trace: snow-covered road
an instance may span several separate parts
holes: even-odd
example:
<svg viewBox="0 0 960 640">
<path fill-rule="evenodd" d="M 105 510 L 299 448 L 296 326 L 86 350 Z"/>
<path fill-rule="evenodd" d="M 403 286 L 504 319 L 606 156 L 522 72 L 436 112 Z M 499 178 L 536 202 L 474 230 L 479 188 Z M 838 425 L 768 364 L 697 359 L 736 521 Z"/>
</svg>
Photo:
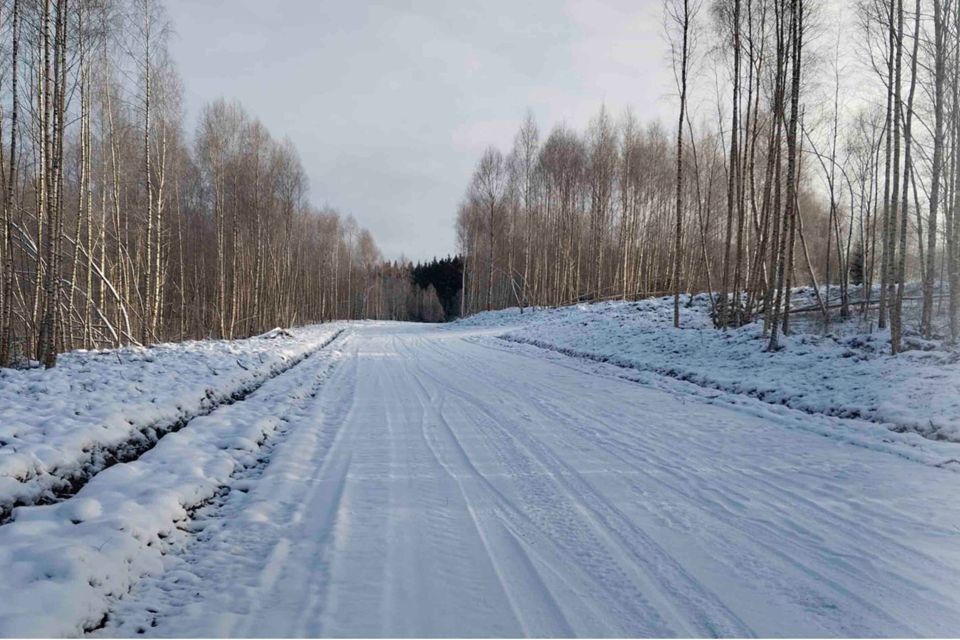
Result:
<svg viewBox="0 0 960 640">
<path fill-rule="evenodd" d="M 262 468 L 236 480 L 229 498 L 197 513 L 196 532 L 162 574 L 143 581 L 117 604 L 101 634 L 327 636 L 791 636 L 956 635 L 960 626 L 960 474 L 796 426 L 815 417 L 707 401 L 679 386 L 657 388 L 624 380 L 598 366 L 500 342 L 482 331 L 370 322 L 356 327 L 339 346 L 346 355 L 315 397 L 300 410 Z M 835 430 L 856 432 L 857 424 L 832 419 Z"/>
</svg>

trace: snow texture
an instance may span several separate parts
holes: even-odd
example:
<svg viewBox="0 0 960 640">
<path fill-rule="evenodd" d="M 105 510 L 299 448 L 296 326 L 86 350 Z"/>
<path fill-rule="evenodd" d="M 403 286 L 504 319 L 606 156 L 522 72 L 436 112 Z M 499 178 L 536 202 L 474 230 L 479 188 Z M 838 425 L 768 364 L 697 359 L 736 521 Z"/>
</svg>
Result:
<svg viewBox="0 0 960 640">
<path fill-rule="evenodd" d="M 494 339 L 492 331 L 382 323 L 360 326 L 343 347 L 345 357 L 314 399 L 305 402 L 257 475 L 239 478 L 223 502 L 206 507 L 172 537 L 164 571 L 142 580 L 114 607 L 102 636 L 460 637 L 579 636 L 951 636 L 960 626 L 960 503 L 955 499 L 957 474 L 933 462 L 958 455 L 959 445 L 893 432 L 870 422 L 814 415 L 652 374 L 643 379 L 624 379 L 624 369 Z"/>
<path fill-rule="evenodd" d="M 156 446 L 131 463 L 117 464 L 95 475 L 74 497 L 55 505 L 17 507 L 13 521 L 0 528 L 0 636 L 77 636 L 102 624 L 112 601 L 128 592 L 137 579 L 163 571 L 164 540 L 197 508 L 214 497 L 238 469 L 255 464 L 262 444 L 281 426 L 287 413 L 313 394 L 341 353 L 332 348 L 316 353 L 283 374 L 269 380 L 243 401 L 219 407 L 208 415 L 192 419 L 184 429 L 161 438 Z M 332 333 L 329 327 L 302 333 L 313 338 L 299 340 L 300 348 L 310 348 Z M 198 345 L 189 345 L 181 351 L 190 362 Z M 293 351 L 282 348 L 281 354 Z"/>
<path fill-rule="evenodd" d="M 0 521 L 14 506 L 55 501 L 60 494 L 69 494 L 92 474 L 120 459 L 132 457 L 151 446 L 163 433 L 178 428 L 190 418 L 237 399 L 326 343 L 342 327 L 331 324 L 287 331 L 279 329 L 251 339 L 231 341 L 200 341 L 90 352 L 78 351 L 62 355 L 55 369 L 0 370 Z"/>
<path fill-rule="evenodd" d="M 0 530 L 0 636 L 327 636 L 342 637 L 697 636 L 950 636 L 960 627 L 960 502 L 956 498 L 960 444 L 894 431 L 872 419 L 841 417 L 831 404 L 795 408 L 749 392 L 750 381 L 764 379 L 787 395 L 789 380 L 813 386 L 815 378 L 801 369 L 813 361 L 837 375 L 849 371 L 830 340 L 793 337 L 779 354 L 763 354 L 747 329 L 716 333 L 687 309 L 685 330 L 670 330 L 666 301 L 524 313 L 488 314 L 450 327 L 374 322 L 350 324 L 342 336 L 236 402 L 191 420 L 133 461 L 117 464 L 94 475 L 76 494 L 54 505 L 18 507 Z M 700 373 L 692 382 L 626 362 L 667 362 L 671 348 L 673 367 Z M 862 373 L 863 389 L 838 401 L 852 403 L 884 393 Z M 748 361 L 717 372 L 707 370 L 725 354 Z M 612 342 L 632 360 L 603 362 Z M 875 353 L 854 362 L 877 368 L 886 358 Z M 916 373 L 937 368 L 920 359 L 907 361 Z M 278 336 L 260 341 L 282 350 L 290 339 Z M 731 387 L 737 371 L 747 387 Z M 831 384 L 854 388 L 845 378 Z M 666 338 L 648 337 L 658 327 Z"/>
</svg>

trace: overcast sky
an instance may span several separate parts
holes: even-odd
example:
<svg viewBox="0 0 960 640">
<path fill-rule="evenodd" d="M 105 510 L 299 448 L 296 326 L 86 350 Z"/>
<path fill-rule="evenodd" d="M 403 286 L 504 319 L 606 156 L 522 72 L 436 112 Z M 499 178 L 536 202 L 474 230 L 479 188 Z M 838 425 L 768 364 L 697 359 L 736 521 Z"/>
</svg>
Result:
<svg viewBox="0 0 960 640">
<path fill-rule="evenodd" d="M 168 0 L 168 10 L 176 32 L 169 45 L 184 78 L 188 128 L 193 128 L 201 105 L 218 97 L 237 98 L 279 138 L 287 135 L 298 148 L 309 179 L 313 202 L 332 205 L 371 230 L 387 258 L 423 259 L 455 252 L 454 221 L 457 207 L 476 161 L 485 146 L 495 144 L 506 150 L 529 107 L 544 131 L 562 121 L 581 129 L 604 103 L 618 117 L 629 105 L 642 120 L 669 116 L 673 92 L 661 22 L 661 0 L 437 0 L 367 2 L 355 0 Z"/>
</svg>

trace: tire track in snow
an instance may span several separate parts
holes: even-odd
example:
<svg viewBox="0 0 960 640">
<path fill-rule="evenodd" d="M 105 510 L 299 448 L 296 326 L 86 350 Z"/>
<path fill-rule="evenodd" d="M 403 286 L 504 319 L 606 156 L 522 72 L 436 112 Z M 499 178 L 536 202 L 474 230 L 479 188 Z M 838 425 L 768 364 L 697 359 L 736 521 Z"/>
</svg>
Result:
<svg viewBox="0 0 960 640">
<path fill-rule="evenodd" d="M 919 487 L 943 473 L 887 455 L 850 447 L 778 424 L 778 416 L 704 402 L 706 398 L 636 385 L 583 371 L 583 366 L 508 352 L 426 327 L 370 323 L 359 331 L 350 356 L 322 391 L 314 423 L 299 424 L 250 493 L 258 504 L 238 511 L 269 519 L 255 528 L 241 516 L 225 523 L 221 544 L 238 543 L 254 569 L 228 598 L 216 592 L 235 588 L 229 571 L 213 571 L 184 588 L 206 593 L 179 604 L 152 634 L 190 629 L 203 635 L 359 636 L 565 635 L 927 635 L 960 622 L 960 608 L 946 596 L 960 588 L 948 528 L 960 511 L 916 494 Z M 313 431 L 332 446 L 307 446 Z M 267 542 L 245 546 L 260 534 Z M 923 485 L 937 497 L 946 492 Z"/>
<path fill-rule="evenodd" d="M 798 543 L 804 536 L 794 537 L 788 527 L 778 527 L 772 522 L 755 521 L 749 522 L 737 517 L 721 515 L 722 511 L 704 515 L 710 522 L 710 528 L 722 527 L 743 535 L 732 526 L 747 527 L 757 547 L 762 548 L 766 553 L 810 578 L 809 583 L 801 585 L 781 579 L 777 580 L 779 589 L 796 591 L 799 598 L 814 600 L 822 597 L 815 591 L 814 586 L 828 585 L 847 601 L 846 611 L 851 611 L 850 604 L 860 608 L 867 619 L 884 619 L 894 626 L 898 625 L 895 620 L 879 609 L 825 575 L 809 569 L 795 559 L 788 551 L 763 542 L 771 538 L 781 540 L 795 551 L 810 551 Z M 815 503 L 779 485 L 773 487 L 767 478 L 756 477 L 747 481 L 755 485 L 755 490 L 769 497 L 771 504 L 790 504 L 793 511 L 799 506 L 804 507 L 803 516 L 810 516 L 826 525 L 844 524 L 852 533 L 859 529 L 858 522 L 826 510 Z M 675 483 L 665 484 L 662 475 L 655 475 L 645 470 L 643 463 L 650 463 L 649 455 L 640 460 L 626 458 L 619 448 L 628 448 L 625 443 L 618 443 L 618 447 L 612 447 L 599 437 L 591 441 L 613 457 L 636 469 L 635 473 L 670 490 L 683 500 L 693 502 L 703 502 L 703 495 L 696 495 L 681 488 L 684 483 L 689 484 L 690 475 L 683 476 L 672 464 L 657 465 L 657 471 L 674 477 Z M 529 398 L 547 415 L 554 417 L 557 425 L 568 425 L 578 422 L 604 422 L 602 417 L 575 406 L 568 409 L 577 415 L 577 421 L 570 420 L 571 416 L 554 408 L 544 394 L 521 382 L 518 386 L 527 387 L 524 397 Z M 881 533 L 876 537 L 892 548 L 897 548 L 925 563 L 936 563 L 936 558 L 924 556 L 904 546 L 897 540 Z M 843 564 L 835 554 L 828 558 L 836 568 Z M 848 571 L 856 580 L 869 578 L 860 572 Z M 559 465 L 567 465 L 548 450 L 548 455 L 554 458 Z M 917 635 L 910 628 L 903 628 L 903 635 Z M 635 529 L 620 513 L 619 518 L 631 529 Z M 574 478 L 579 476 L 569 470 L 563 477 Z M 622 539 L 629 540 L 637 537 L 632 533 Z M 503 393 L 516 393 L 515 390 L 503 389 Z M 641 489 L 640 483 L 634 483 L 637 489 Z M 603 504 L 602 500 L 594 503 Z"/>
<path fill-rule="evenodd" d="M 488 501 L 471 496 L 474 492 L 465 487 L 464 477 L 483 482 L 484 478 L 472 464 L 443 414 L 444 399 L 442 395 L 436 398 L 432 397 L 422 381 L 422 372 L 418 375 L 413 374 L 407 365 L 409 378 L 415 382 L 421 405 L 424 409 L 424 419 L 421 424 L 422 436 L 437 463 L 457 486 L 464 501 L 474 527 L 482 541 L 487 558 L 497 575 L 500 587 L 509 602 L 513 613 L 527 636 L 545 635 L 555 637 L 569 637 L 575 635 L 561 607 L 548 588 L 526 550 L 514 534 L 499 521 L 491 521 L 478 515 L 478 506 Z M 458 465 L 444 458 L 439 452 L 442 447 L 436 434 L 427 434 L 427 417 L 441 428 L 441 436 L 446 435 L 456 454 Z M 510 549 L 504 558 L 499 558 L 498 547 Z M 505 500 L 500 492 L 495 492 L 499 500 Z M 504 562 L 513 557 L 512 563 Z"/>
<path fill-rule="evenodd" d="M 860 622 L 883 620 L 892 628 L 898 628 L 903 635 L 917 635 L 909 626 L 902 626 L 884 610 L 875 606 L 821 571 L 814 570 L 800 562 L 786 549 L 764 542 L 774 538 L 792 547 L 793 551 L 810 551 L 809 545 L 797 545 L 787 530 L 762 521 L 749 522 L 739 518 L 723 517 L 717 511 L 703 515 L 711 527 L 722 526 L 736 535 L 743 535 L 743 527 L 747 528 L 755 546 L 763 550 L 767 557 L 763 562 L 768 564 L 774 557 L 782 566 L 793 568 L 792 580 L 774 572 L 769 577 L 775 581 L 778 591 L 793 592 L 797 600 L 819 603 L 819 610 L 811 611 L 813 615 L 842 608 L 849 619 L 857 610 Z M 589 411 L 583 406 L 564 404 L 564 408 L 577 416 L 556 410 L 551 403 L 552 397 L 542 389 L 520 379 L 509 385 L 498 384 L 501 393 L 514 395 L 534 404 L 542 411 L 555 419 L 555 424 L 567 426 L 579 423 L 585 424 L 603 422 L 603 414 L 591 405 Z M 663 478 L 645 471 L 651 461 L 649 455 L 642 460 L 625 458 L 619 450 L 594 437 L 589 441 L 636 470 L 637 474 L 672 490 L 686 502 L 698 502 L 700 497 L 679 489 L 683 479 L 675 464 L 662 458 L 655 462 L 657 470 L 674 476 L 678 483 L 663 485 Z M 825 522 L 832 518 L 832 525 L 845 524 L 851 533 L 859 530 L 858 522 L 828 511 L 782 486 L 779 493 L 771 490 L 767 473 L 763 478 L 757 477 L 749 482 L 755 490 L 769 496 L 771 504 L 788 504 L 793 508 L 799 506 L 813 506 Z M 523 429 L 515 428 L 509 431 L 547 454 L 557 465 L 567 467 L 567 472 L 559 477 L 586 481 L 560 458 L 528 436 Z M 821 566 L 835 568 L 842 563 L 835 555 L 830 555 Z M 824 599 L 823 586 L 830 588 L 841 603 L 834 603 Z M 891 537 L 879 534 L 880 540 L 892 548 L 904 546 Z M 925 557 L 910 549 L 903 548 L 905 552 L 928 563 L 936 562 L 935 558 Z M 604 506 L 603 498 L 591 491 L 593 497 L 584 504 Z M 837 632 L 853 634 L 849 629 L 862 628 L 856 624 Z M 622 540 L 635 540 L 639 537 L 632 533 L 621 537 Z M 850 573 L 856 579 L 866 579 L 866 575 Z M 633 528 L 620 513 L 618 519 Z M 678 451 L 674 446 L 669 453 L 675 457 Z M 522 393 L 516 387 L 524 389 Z"/>
<path fill-rule="evenodd" d="M 713 532 L 719 526 L 732 537 L 748 535 L 764 556 L 758 556 L 756 567 L 781 566 L 787 573 L 768 571 L 768 577 L 773 583 L 771 593 L 793 594 L 792 600 L 811 603 L 808 615 L 823 616 L 823 624 L 837 625 L 836 611 L 843 610 L 845 614 L 835 633 L 855 635 L 855 630 L 884 621 L 888 629 L 897 629 L 901 635 L 918 635 L 914 628 L 903 624 L 856 591 L 847 588 L 836 579 L 838 574 L 859 581 L 870 581 L 871 574 L 858 571 L 831 550 L 827 554 L 797 533 L 763 520 L 747 520 L 719 510 L 697 513 L 705 530 Z M 853 537 L 864 534 L 863 522 L 829 511 L 782 485 L 772 486 L 768 474 L 744 479 L 753 490 L 768 498 L 771 505 L 790 505 L 791 513 L 785 515 L 788 522 L 793 518 L 818 518 L 824 526 L 836 529 L 838 523 Z M 570 428 L 579 423 L 586 424 L 603 422 L 603 411 L 587 399 L 580 404 L 557 404 L 573 414 L 553 410 L 554 395 L 522 378 L 497 385 L 500 392 L 530 402 L 555 419 L 555 424 Z M 628 459 L 600 438 L 592 437 L 588 441 L 635 469 L 636 474 L 672 491 L 686 504 L 701 501 L 700 497 L 683 491 L 683 468 L 672 461 L 652 460 L 648 449 L 641 458 Z M 931 591 L 929 586 L 906 596 L 919 608 L 950 606 L 950 587 L 945 585 L 942 592 Z M 881 532 L 869 543 L 886 545 L 920 561 L 932 570 L 939 561 L 903 544 L 895 538 Z M 815 570 L 797 558 L 821 555 L 821 561 Z M 676 441 L 668 453 L 675 458 L 682 454 L 683 448 Z M 678 482 L 664 486 L 662 473 L 672 474 Z M 890 591 L 884 595 L 889 599 L 903 599 L 904 593 Z M 651 461 L 656 464 L 657 476 L 646 471 Z M 523 429 L 512 428 L 510 432 L 526 438 Z M 635 431 L 626 433 L 635 441 L 643 433 Z M 740 568 L 731 564 L 730 570 L 736 574 Z M 467 359 L 463 353 L 457 353 L 460 362 Z M 776 546 L 766 540 L 778 540 L 782 543 Z M 825 588 L 834 595 L 825 599 Z M 641 492 L 643 484 L 635 483 L 635 487 Z M 474 366 L 482 366 L 481 361 L 475 359 Z M 563 477 L 577 477 L 575 473 Z M 878 594 L 870 592 L 871 599 Z"/>
<path fill-rule="evenodd" d="M 588 529 L 596 533 L 580 540 L 573 548 L 581 548 L 585 541 L 592 538 L 591 547 L 617 549 L 633 561 L 624 563 L 609 560 L 616 566 L 624 564 L 639 572 L 635 577 L 643 584 L 642 595 L 631 596 L 647 601 L 647 606 L 658 612 L 672 612 L 671 621 L 682 626 L 678 630 L 665 620 L 660 622 L 661 628 L 643 630 L 642 635 L 664 635 L 675 633 L 682 635 L 749 635 L 749 629 L 707 589 L 688 574 L 640 530 L 630 524 L 602 495 L 591 489 L 580 473 L 551 453 L 527 434 L 523 426 L 502 414 L 495 415 L 482 404 L 451 384 L 434 378 L 435 382 L 448 385 L 447 390 L 473 406 L 472 420 L 480 429 L 497 433 L 498 437 L 490 440 L 503 451 L 503 458 L 513 465 L 517 477 L 529 478 L 531 483 L 539 480 L 540 487 L 535 488 L 526 510 L 537 512 L 536 505 L 552 499 L 572 505 L 567 517 L 573 519 L 586 518 Z M 612 599 L 633 590 L 609 591 L 609 583 L 606 587 Z M 554 488 L 548 487 L 543 478 L 551 478 Z M 613 570 L 603 575 L 608 578 L 617 573 Z M 627 542 L 632 538 L 641 541 L 637 542 Z"/>
<path fill-rule="evenodd" d="M 463 498 L 430 449 L 424 435 L 429 420 L 398 343 L 389 330 L 374 336 L 359 351 L 360 370 L 358 396 L 365 398 L 362 410 L 352 417 L 349 428 L 357 432 L 355 463 L 348 479 L 352 521 L 349 530 L 333 540 L 335 560 L 331 568 L 329 596 L 325 606 L 312 615 L 323 622 L 312 628 L 333 636 L 386 636 L 443 637 L 456 636 L 466 627 L 479 635 L 514 637 L 520 633 L 520 622 L 516 621 Z"/>
<path fill-rule="evenodd" d="M 593 549 L 587 556 L 586 572 L 596 580 L 598 576 L 603 576 L 597 586 L 607 592 L 609 597 L 626 609 L 621 612 L 621 619 L 659 619 L 658 611 L 670 608 L 669 602 L 660 598 L 660 586 L 648 579 L 640 579 L 646 588 L 638 592 L 632 580 L 621 569 L 622 562 L 609 555 L 611 543 L 606 525 L 590 518 L 590 514 L 577 499 L 557 483 L 559 475 L 547 465 L 539 464 L 510 444 L 522 427 L 514 425 L 510 431 L 497 429 L 499 437 L 490 439 L 491 444 L 500 451 L 502 459 L 512 470 L 511 477 L 525 480 L 521 487 L 529 492 L 522 511 L 537 515 L 538 527 L 548 535 L 567 547 L 566 555 L 582 556 L 584 548 Z M 434 376 L 426 374 L 453 395 L 471 405 L 470 420 L 482 431 L 490 431 L 491 426 L 496 427 L 498 420 L 479 403 L 465 393 L 456 388 Z M 664 635 L 669 627 L 665 621 L 659 620 L 657 627 L 625 631 L 632 634 Z M 646 610 L 629 612 L 638 601 L 645 603 Z M 652 596 L 659 606 L 647 601 Z M 543 504 L 549 504 L 551 509 L 541 509 Z M 488 418 L 481 421 L 480 415 Z M 674 616 L 679 621 L 683 616 Z"/>
<path fill-rule="evenodd" d="M 711 527 L 722 526 L 731 531 L 748 526 L 759 547 L 810 578 L 802 596 L 814 600 L 815 586 L 833 585 L 838 594 L 861 609 L 866 619 L 886 619 L 895 626 L 895 621 L 886 613 L 822 573 L 812 572 L 796 560 L 789 551 L 819 552 L 819 547 L 809 545 L 810 531 L 792 532 L 788 526 L 780 526 L 777 522 L 753 521 L 748 523 L 732 514 L 723 515 L 723 509 L 709 515 Z M 636 473 L 661 484 L 664 478 L 647 473 L 644 463 L 650 462 L 649 440 L 641 458 L 629 459 L 622 454 L 624 450 L 636 453 L 637 447 L 630 444 L 630 439 L 637 440 L 637 431 L 629 432 L 606 423 L 593 406 L 589 412 L 583 405 L 564 405 L 565 412 L 558 409 L 547 395 L 520 379 L 513 387 L 500 386 L 503 393 L 510 393 L 528 399 L 546 413 L 556 418 L 558 424 L 567 425 L 600 421 L 607 429 L 625 436 L 613 447 L 599 437 L 591 441 L 611 455 L 636 469 Z M 763 476 L 741 469 L 744 479 L 755 491 L 768 497 L 771 505 L 790 504 L 791 510 L 783 516 L 788 525 L 799 515 L 824 527 L 835 528 L 840 525 L 854 537 L 864 535 L 864 512 L 848 517 L 835 510 L 829 510 L 789 488 L 789 477 L 780 483 L 772 484 L 769 472 Z M 871 528 L 872 543 L 881 542 L 888 548 L 906 556 L 911 562 L 932 568 L 939 565 L 940 559 L 904 545 L 901 538 Z M 685 500 L 700 500 L 702 496 L 683 491 L 682 486 L 689 483 L 690 474 L 677 467 L 676 462 L 658 457 L 657 470 L 674 476 L 676 482 L 667 486 Z M 832 554 L 821 566 L 839 570 L 858 580 L 868 580 L 871 576 Z M 781 539 L 790 549 L 763 543 L 766 539 Z M 876 520 L 889 520 L 891 513 L 886 509 L 883 513 L 869 514 Z M 940 600 L 940 605 L 949 602 L 949 595 L 934 593 L 930 596 Z M 789 584 L 780 579 L 780 586 L 799 590 L 801 585 Z M 917 635 L 909 626 L 900 631 L 905 635 Z M 674 447 L 667 452 L 675 458 L 680 450 Z M 924 599 L 920 594 L 925 591 L 918 586 L 917 599 Z M 517 387 L 525 388 L 525 393 L 519 394 Z M 960 580 L 953 587 L 960 590 Z M 861 554 L 858 559 L 870 561 Z M 933 604 L 927 601 L 918 604 Z"/>
<path fill-rule="evenodd" d="M 332 379 L 325 390 L 326 396 L 317 400 L 320 408 L 328 395 L 336 400 L 332 410 L 322 415 L 317 436 L 309 439 L 311 446 L 303 451 L 302 459 L 307 465 L 319 459 L 323 463 L 312 467 L 312 473 L 302 483 L 309 488 L 305 495 L 297 498 L 282 526 L 295 526 L 308 517 L 321 514 L 320 521 L 326 524 L 319 532 L 317 541 L 321 554 L 313 559 L 312 572 L 321 579 L 328 575 L 331 562 L 328 541 L 337 525 L 339 511 L 342 506 L 347 477 L 353 460 L 350 444 L 350 433 L 345 433 L 342 427 L 355 407 L 356 371 L 356 358 L 348 358 L 349 364 Z M 311 613 L 319 608 L 326 595 L 327 580 L 310 583 L 306 601 L 296 617 L 290 635 L 295 636 L 320 635 L 306 632 L 307 625 L 312 621 Z M 262 617 L 256 613 L 246 617 L 241 624 L 233 627 L 227 635 L 236 636 L 256 635 L 252 624 Z M 256 612 L 266 612 L 271 603 L 256 600 Z M 274 579 L 275 583 L 281 579 L 279 573 Z M 273 568 L 267 566 L 265 570 L 275 572 Z M 301 424 L 300 429 L 307 429 L 307 425 Z M 337 391 L 346 388 L 342 395 Z M 296 589 L 299 585 L 289 585 Z"/>
<path fill-rule="evenodd" d="M 270 546 L 257 525 L 264 525 L 269 519 L 258 513 L 250 514 L 249 492 L 264 476 L 278 447 L 287 446 L 291 436 L 300 436 L 304 426 L 301 422 L 306 419 L 324 387 L 337 377 L 341 362 L 321 360 L 315 363 L 321 366 L 310 389 L 294 400 L 280 419 L 283 424 L 261 447 L 255 465 L 238 470 L 221 492 L 212 499 L 190 510 L 191 519 L 178 525 L 180 537 L 168 541 L 167 568 L 163 573 L 140 581 L 108 614 L 105 628 L 92 635 L 99 636 L 157 635 L 163 633 L 165 621 L 178 616 L 195 604 L 198 584 L 216 574 L 220 583 L 250 596 L 257 590 L 238 579 L 245 571 L 255 573 L 261 590 L 277 580 L 286 539 L 282 538 Z M 249 552 L 234 556 L 229 566 L 218 561 L 219 556 L 210 553 L 211 548 L 244 548 Z M 292 520 L 296 519 L 303 505 L 298 501 L 293 503 L 277 502 L 272 506 Z M 221 635 L 239 635 L 230 616 L 224 616 L 220 626 Z M 333 436 L 322 431 L 311 443 L 317 448 L 330 447 Z M 246 519 L 249 527 L 226 529 L 234 518 Z M 309 358 L 302 366 L 312 366 L 314 361 Z M 313 357 L 324 357 L 317 351 Z"/>
</svg>

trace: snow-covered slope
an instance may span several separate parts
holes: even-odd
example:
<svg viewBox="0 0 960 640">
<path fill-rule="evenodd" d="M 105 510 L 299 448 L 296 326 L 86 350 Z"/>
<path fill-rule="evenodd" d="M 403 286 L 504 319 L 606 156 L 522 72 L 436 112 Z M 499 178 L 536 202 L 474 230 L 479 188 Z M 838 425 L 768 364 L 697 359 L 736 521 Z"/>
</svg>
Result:
<svg viewBox="0 0 960 640">
<path fill-rule="evenodd" d="M 143 576 L 163 571 L 164 540 L 196 509 L 220 491 L 237 469 L 257 463 L 260 446 L 318 388 L 340 356 L 334 348 L 319 351 L 285 373 L 268 380 L 244 400 L 218 408 L 210 414 L 193 419 L 181 430 L 166 436 L 134 462 L 118 464 L 98 473 L 73 497 L 59 504 L 16 508 L 13 521 L 0 528 L 0 636 L 76 636 L 101 624 L 111 603 L 124 594 Z M 294 344 L 301 348 L 316 347 L 316 339 L 331 333 L 329 328 L 302 331 Z M 186 353 L 231 346 L 223 343 L 187 345 L 182 351 Z M 278 358 L 298 351 L 272 341 Z"/>
<path fill-rule="evenodd" d="M 245 340 L 210 340 L 91 352 L 78 351 L 62 355 L 56 368 L 23 370 L 0 369 L 0 522 L 14 505 L 53 501 L 57 494 L 70 493 L 88 477 L 118 459 L 130 459 L 151 446 L 161 434 L 180 427 L 186 420 L 241 397 L 327 343 L 344 326 L 327 324 L 265 334 Z"/>
<path fill-rule="evenodd" d="M 882 423 L 897 431 L 915 431 L 929 438 L 960 441 L 960 354 L 942 350 L 910 350 L 895 357 L 888 355 L 889 332 L 868 333 L 848 331 L 825 336 L 799 332 L 782 339 L 783 350 L 768 353 L 759 323 L 725 331 L 712 329 L 707 296 L 697 296 L 691 301 L 684 298 L 680 330 L 672 326 L 672 298 L 658 298 L 632 302 L 608 302 L 529 311 L 521 315 L 517 309 L 478 314 L 457 323 L 461 326 L 497 328 L 506 340 L 531 344 L 572 355 L 645 371 L 651 371 L 707 387 L 742 394 L 809 412 L 844 417 L 856 417 Z"/>
</svg>

